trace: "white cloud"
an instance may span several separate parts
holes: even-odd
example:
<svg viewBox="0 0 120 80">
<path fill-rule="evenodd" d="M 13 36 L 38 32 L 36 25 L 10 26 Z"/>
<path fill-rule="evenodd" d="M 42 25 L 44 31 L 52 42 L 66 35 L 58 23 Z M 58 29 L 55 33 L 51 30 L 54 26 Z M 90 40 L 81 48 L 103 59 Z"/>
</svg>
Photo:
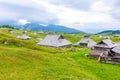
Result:
<svg viewBox="0 0 120 80">
<path fill-rule="evenodd" d="M 60 23 L 67 24 L 71 24 L 77 22 L 79 22 L 83 24 L 91 23 L 104 22 L 108 22 L 106 23 L 111 22 L 117 21 L 115 20 L 108 14 L 102 13 L 92 12 L 82 11 L 78 11 L 70 9 L 65 9 L 67 10 L 61 11 L 62 12 L 58 13 L 58 17 L 60 21 Z"/>
<path fill-rule="evenodd" d="M 101 0 L 100 1 L 96 1 L 96 2 L 92 4 L 91 9 L 94 11 L 105 12 L 109 12 L 111 10 L 111 6 L 107 5 L 108 3 L 106 5 L 105 1 Z"/>
<path fill-rule="evenodd" d="M 97 12 L 100 11 L 105 11 L 103 12 L 107 11 L 106 12 L 110 10 L 111 9 L 110 7 L 105 5 L 102 1 L 95 2 L 92 6 L 92 11 L 84 11 L 71 8 L 70 8 L 60 5 L 59 6 L 54 4 L 49 3 L 46 1 L 36 0 L 32 0 L 38 4 L 43 5 L 48 11 L 49 12 L 57 16 L 56 18 L 59 20 L 59 24 L 64 25 L 71 27 L 75 28 L 74 27 L 74 25 L 77 25 L 74 23 L 79 23 L 79 26 L 82 26 L 88 23 L 99 23 L 97 22 L 103 23 L 101 22 L 105 23 L 107 22 L 108 23 L 115 22 L 116 20 L 112 18 L 110 14 L 106 13 Z"/>
<path fill-rule="evenodd" d="M 60 9 L 61 11 L 61 6 L 55 5 L 50 3 L 46 1 L 40 0 L 31 0 L 34 2 L 39 5 L 44 6 L 42 7 L 46 8 L 47 11 L 54 14 L 59 13 Z"/>
<path fill-rule="evenodd" d="M 25 19 L 19 19 L 18 22 L 18 24 L 23 25 L 27 24 L 28 23 L 32 23 L 30 22 Z"/>
</svg>

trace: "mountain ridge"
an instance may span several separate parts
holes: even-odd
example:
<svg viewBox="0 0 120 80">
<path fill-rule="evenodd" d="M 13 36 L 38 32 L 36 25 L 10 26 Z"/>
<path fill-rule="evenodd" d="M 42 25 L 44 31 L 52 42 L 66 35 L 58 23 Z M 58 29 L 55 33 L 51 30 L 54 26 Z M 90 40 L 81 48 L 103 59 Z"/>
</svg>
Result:
<svg viewBox="0 0 120 80">
<path fill-rule="evenodd" d="M 120 34 L 120 30 L 107 30 L 103 31 L 96 34 L 106 34 L 111 35 Z"/>
<path fill-rule="evenodd" d="M 68 26 L 56 25 L 54 24 L 44 25 L 36 23 L 27 23 L 29 24 L 21 25 L 15 25 L 11 24 L 11 26 L 14 26 L 12 27 L 24 30 L 29 30 L 40 31 L 41 30 L 51 32 L 57 32 L 68 33 L 72 34 L 81 33 L 85 33 L 85 32 L 75 29 L 67 27 Z"/>
</svg>

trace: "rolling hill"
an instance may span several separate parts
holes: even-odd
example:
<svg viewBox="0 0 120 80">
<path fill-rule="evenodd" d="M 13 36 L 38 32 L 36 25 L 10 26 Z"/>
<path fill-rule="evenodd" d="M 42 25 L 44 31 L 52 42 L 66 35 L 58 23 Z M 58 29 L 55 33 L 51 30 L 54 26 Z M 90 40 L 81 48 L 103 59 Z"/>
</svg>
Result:
<svg viewBox="0 0 120 80">
<path fill-rule="evenodd" d="M 120 30 L 107 30 L 105 31 L 101 31 L 103 32 L 97 33 L 97 34 L 110 35 L 116 34 L 120 34 Z"/>
<path fill-rule="evenodd" d="M 120 69 L 120 65 L 118 64 L 113 64 L 115 65 L 109 64 L 99 63 L 99 62 L 91 58 L 85 56 L 85 54 L 89 53 L 90 52 L 90 48 L 76 47 L 61 48 L 59 49 L 46 47 L 38 46 L 35 41 L 37 37 L 44 37 L 47 35 L 43 34 L 38 34 L 35 36 L 31 35 L 35 32 L 29 30 L 28 35 L 33 38 L 32 39 L 27 41 L 18 39 L 15 38 L 17 34 L 20 34 L 24 31 L 22 30 L 15 30 L 13 29 L 15 33 L 14 34 L 10 34 L 6 31 L 9 29 L 4 28 L 0 28 L 0 80 L 120 80 L 120 74 L 119 76 Z M 74 43 L 75 43 L 80 40 L 75 36 L 81 36 L 82 39 L 83 34 L 77 34 L 73 36 L 70 34 L 64 34 L 65 38 Z M 75 48 L 76 50 L 75 52 L 71 51 L 71 48 Z M 98 40 L 97 37 L 92 36 L 94 40 Z M 4 44 L 5 41 L 9 42 L 7 43 L 9 44 Z"/>
</svg>

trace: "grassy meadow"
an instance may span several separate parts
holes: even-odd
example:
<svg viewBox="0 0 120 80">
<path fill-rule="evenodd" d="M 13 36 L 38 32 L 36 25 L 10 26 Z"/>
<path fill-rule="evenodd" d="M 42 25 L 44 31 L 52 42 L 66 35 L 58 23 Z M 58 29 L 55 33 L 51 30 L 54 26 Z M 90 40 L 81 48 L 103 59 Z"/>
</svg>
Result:
<svg viewBox="0 0 120 80">
<path fill-rule="evenodd" d="M 101 63 L 96 60 L 92 58 L 86 57 L 85 54 L 89 54 L 90 52 L 90 48 L 76 47 L 60 48 L 52 48 L 40 46 L 39 47 L 36 43 L 36 38 L 43 38 L 47 35 L 45 34 L 41 34 L 33 35 L 34 32 L 32 31 L 28 31 L 28 35 L 33 38 L 30 40 L 24 40 L 16 39 L 16 36 L 22 33 L 24 31 L 22 30 L 14 30 L 14 34 L 12 34 L 8 33 L 8 29 L 6 28 L 0 28 L 0 80 L 120 80 L 120 65 L 118 64 L 107 64 Z M 84 35 L 82 34 L 77 34 L 73 35 L 69 34 L 63 34 L 64 37 L 68 40 L 72 42 L 73 44 L 80 40 L 80 39 L 84 37 Z M 97 35 L 92 35 L 91 38 L 98 42 L 102 39 L 96 36 Z M 115 38 L 112 36 L 111 35 L 111 39 L 116 42 L 120 42 L 120 38 Z M 71 49 L 74 48 L 76 49 L 76 51 L 72 51 Z M 4 44 L 5 42 L 6 40 L 8 43 L 9 44 Z"/>
</svg>

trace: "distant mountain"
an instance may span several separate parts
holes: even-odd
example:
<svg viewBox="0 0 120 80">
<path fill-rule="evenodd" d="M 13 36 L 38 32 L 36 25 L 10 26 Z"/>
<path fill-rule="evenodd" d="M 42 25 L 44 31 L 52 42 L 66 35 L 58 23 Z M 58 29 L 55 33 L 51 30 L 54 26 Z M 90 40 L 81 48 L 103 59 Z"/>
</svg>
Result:
<svg viewBox="0 0 120 80">
<path fill-rule="evenodd" d="M 110 35 L 116 34 L 120 34 L 120 30 L 107 30 L 105 31 L 101 31 L 103 32 L 97 33 L 97 34 Z"/>
<path fill-rule="evenodd" d="M 14 26 L 16 28 L 25 30 L 29 30 L 40 31 L 40 30 L 52 32 L 57 32 L 70 33 L 84 33 L 84 32 L 74 29 L 66 27 L 67 26 L 56 25 L 52 24 L 48 25 L 47 26 L 36 23 L 27 23 L 29 24 L 21 25 L 11 25 Z"/>
</svg>

